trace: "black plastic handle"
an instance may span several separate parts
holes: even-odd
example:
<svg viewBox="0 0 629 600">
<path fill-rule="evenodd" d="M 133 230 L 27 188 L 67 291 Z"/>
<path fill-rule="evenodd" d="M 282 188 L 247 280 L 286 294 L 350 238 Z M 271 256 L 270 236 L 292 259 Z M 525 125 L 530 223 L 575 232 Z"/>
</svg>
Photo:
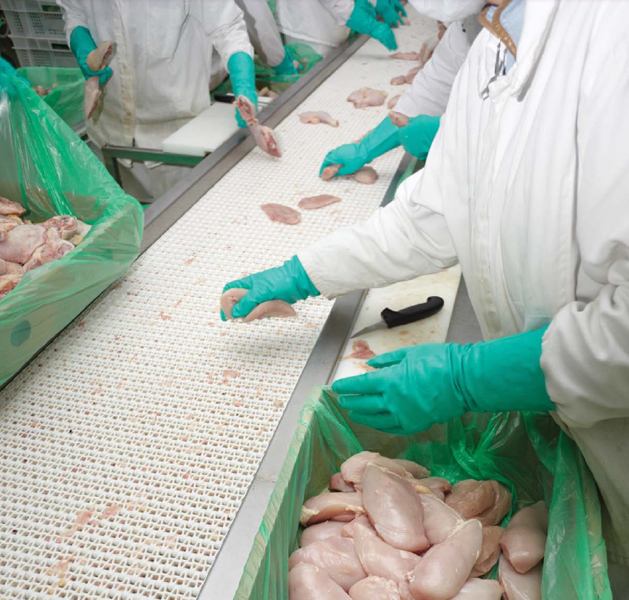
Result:
<svg viewBox="0 0 629 600">
<path fill-rule="evenodd" d="M 227 103 L 234 103 L 235 99 L 235 95 L 230 93 L 226 93 L 222 94 L 221 93 L 218 93 L 214 94 L 214 101 L 218 102 Z"/>
<path fill-rule="evenodd" d="M 429 317 L 439 312 L 444 305 L 444 300 L 440 297 L 429 297 L 425 303 L 415 305 L 396 311 L 386 308 L 381 313 L 381 317 L 389 329 L 403 325 L 409 324 Z"/>
</svg>

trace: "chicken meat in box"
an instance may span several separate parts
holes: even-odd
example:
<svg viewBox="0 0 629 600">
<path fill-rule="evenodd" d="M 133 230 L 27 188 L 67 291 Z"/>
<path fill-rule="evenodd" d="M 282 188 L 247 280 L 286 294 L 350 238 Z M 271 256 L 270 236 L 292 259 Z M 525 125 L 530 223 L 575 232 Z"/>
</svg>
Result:
<svg viewBox="0 0 629 600">
<path fill-rule="evenodd" d="M 484 600 L 560 598 L 564 600 L 611 600 L 597 489 L 578 449 L 549 416 L 536 413 L 469 414 L 410 437 L 388 435 L 352 422 L 329 390 L 316 388 L 302 411 L 292 443 L 234 598 L 238 600 L 463 600 L 479 598 Z"/>
<path fill-rule="evenodd" d="M 139 252 L 143 225 L 142 210 L 137 201 L 124 193 L 97 158 L 66 124 L 6 62 L 0 64 L 0 168 L 0 346 L 2 353 L 0 364 L 0 385 L 7 381 L 39 350 L 128 268 Z"/>
</svg>

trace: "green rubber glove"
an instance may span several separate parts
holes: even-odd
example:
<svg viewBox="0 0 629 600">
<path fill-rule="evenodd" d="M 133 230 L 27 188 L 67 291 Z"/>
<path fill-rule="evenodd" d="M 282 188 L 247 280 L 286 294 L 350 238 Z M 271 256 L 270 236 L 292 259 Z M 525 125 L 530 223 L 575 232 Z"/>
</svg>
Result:
<svg viewBox="0 0 629 600">
<path fill-rule="evenodd" d="M 305 300 L 310 296 L 315 297 L 321 294 L 319 293 L 296 255 L 279 267 L 272 268 L 229 283 L 223 288 L 223 293 L 232 288 L 242 288 L 250 290 L 232 309 L 232 317 L 237 318 L 246 317 L 255 307 L 264 302 L 277 299 L 293 304 L 300 300 Z M 225 314 L 221 310 L 221 320 L 226 321 Z"/>
<path fill-rule="evenodd" d="M 396 50 L 397 48 L 395 37 L 390 27 L 385 23 L 379 23 L 366 6 L 367 5 L 374 9 L 366 0 L 356 0 L 354 8 L 346 24 L 349 28 L 362 34 L 367 34 L 381 42 L 384 46 L 390 50 Z"/>
<path fill-rule="evenodd" d="M 376 11 L 382 18 L 387 25 L 395 28 L 404 23 L 401 15 L 396 9 L 393 0 L 377 0 L 376 5 Z"/>
<path fill-rule="evenodd" d="M 336 381 L 331 388 L 340 395 L 339 403 L 350 412 L 350 417 L 356 422 L 388 433 L 410 435 L 468 412 L 537 411 L 548 411 L 556 409 L 546 390 L 544 375 L 540 365 L 542 339 L 546 328 L 490 341 L 466 345 L 452 344 L 429 344 L 405 348 L 379 356 L 367 362 L 368 366 L 377 367 L 377 371 Z"/>
<path fill-rule="evenodd" d="M 419 115 L 410 119 L 409 124 L 399 130 L 399 138 L 400 142 L 409 154 L 423 161 L 427 156 L 433 141 L 439 128 L 441 117 L 435 117 L 423 115 Z"/>
<path fill-rule="evenodd" d="M 102 86 L 112 77 L 113 73 L 112 69 L 108 66 L 101 70 L 97 71 L 92 71 L 88 66 L 86 61 L 88 56 L 97 46 L 90 32 L 86 27 L 80 26 L 74 28 L 70 36 L 70 48 L 76 59 L 79 67 L 85 79 L 88 79 L 94 76 L 99 76 L 99 84 Z"/>
<path fill-rule="evenodd" d="M 243 95 L 252 101 L 257 111 L 257 94 L 255 86 L 255 69 L 253 60 L 249 54 L 241 51 L 233 54 L 228 60 L 227 65 L 232 84 L 232 90 L 235 96 Z M 236 109 L 236 119 L 239 126 L 243 128 L 247 126 L 245 122 L 240 116 Z"/>
<path fill-rule="evenodd" d="M 284 58 L 280 64 L 271 68 L 279 75 L 297 75 L 302 69 L 301 64 L 299 69 L 295 68 L 294 63 L 296 59 L 292 55 L 291 50 L 287 47 L 285 47 L 285 54 Z"/>
<path fill-rule="evenodd" d="M 378 14 L 374 5 L 368 0 L 355 0 L 355 5 L 359 4 L 360 6 L 367 14 L 375 19 L 377 19 Z"/>
<path fill-rule="evenodd" d="M 342 165 L 337 175 L 348 175 L 355 172 L 379 156 L 400 145 L 399 136 L 400 129 L 393 124 L 391 120 L 387 117 L 358 143 L 343 145 L 329 152 L 323 160 L 319 176 L 327 166 L 334 164 Z"/>
<path fill-rule="evenodd" d="M 403 6 L 399 0 L 390 0 L 390 2 L 393 6 L 394 9 L 404 17 L 408 16 L 406 11 Z"/>
</svg>

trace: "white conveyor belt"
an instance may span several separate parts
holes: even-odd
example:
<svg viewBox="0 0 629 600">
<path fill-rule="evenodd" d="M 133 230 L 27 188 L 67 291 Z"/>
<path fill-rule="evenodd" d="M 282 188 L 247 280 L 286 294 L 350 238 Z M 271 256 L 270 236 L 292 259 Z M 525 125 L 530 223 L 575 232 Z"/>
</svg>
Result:
<svg viewBox="0 0 629 600">
<path fill-rule="evenodd" d="M 0 599 L 133 599 L 194 600 L 207 575 L 332 305 L 322 298 L 298 304 L 298 319 L 265 321 L 248 326 L 219 321 L 218 302 L 223 285 L 233 278 L 276 265 L 328 232 L 366 218 L 379 205 L 403 153 L 400 148 L 373 162 L 381 177 L 373 187 L 345 180 L 326 183 L 318 178 L 318 168 L 327 150 L 358 138 L 385 118 L 387 106 L 358 110 L 345 100 L 350 92 L 365 85 L 394 94 L 402 90 L 389 85 L 391 77 L 407 72 L 413 63 L 391 60 L 380 43 L 370 40 L 276 128 L 285 156 L 278 162 L 256 149 L 243 159 L 137 261 L 123 280 L 56 340 L 0 394 Z M 258 206 L 275 201 L 293 206 L 303 197 L 321 193 L 339 195 L 342 203 L 306 213 L 297 227 L 272 223 Z M 436 40 L 436 25 L 412 13 L 412 25 L 396 31 L 401 50 L 418 50 L 424 40 Z M 296 114 L 306 110 L 326 110 L 341 122 L 340 127 L 301 124 Z"/>
</svg>

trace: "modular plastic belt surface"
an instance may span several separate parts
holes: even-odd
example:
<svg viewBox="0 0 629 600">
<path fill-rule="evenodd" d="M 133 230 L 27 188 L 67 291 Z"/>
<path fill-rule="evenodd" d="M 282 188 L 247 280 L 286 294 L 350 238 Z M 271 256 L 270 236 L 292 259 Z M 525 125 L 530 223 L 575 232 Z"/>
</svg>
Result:
<svg viewBox="0 0 629 600">
<path fill-rule="evenodd" d="M 0 598 L 144 598 L 176 600 L 195 598 L 212 564 L 332 305 L 322 298 L 297 305 L 298 319 L 264 321 L 249 325 L 220 322 L 218 300 L 225 282 L 280 263 L 330 231 L 366 219 L 379 204 L 402 155 L 401 148 L 373 162 L 381 178 L 371 187 L 345 179 L 327 183 L 318 178 L 319 165 L 328 150 L 359 138 L 387 116 L 386 106 L 359 110 L 345 100 L 351 91 L 366 86 L 396 94 L 402 89 L 388 84 L 393 76 L 406 73 L 414 64 L 393 60 L 378 42 L 370 40 L 276 128 L 285 156 L 277 162 L 257 149 L 246 156 L 136 262 L 124 279 L 49 346 L 0 396 Z M 272 201 L 295 207 L 301 198 L 323 193 L 338 195 L 343 202 L 319 210 L 302 212 L 302 223 L 292 226 L 271 222 L 259 206 Z M 435 39 L 437 25 L 412 14 L 412 25 L 396 31 L 401 50 L 418 50 L 423 41 Z M 325 110 L 340 121 L 340 127 L 301 124 L 297 115 L 305 110 Z"/>
</svg>

